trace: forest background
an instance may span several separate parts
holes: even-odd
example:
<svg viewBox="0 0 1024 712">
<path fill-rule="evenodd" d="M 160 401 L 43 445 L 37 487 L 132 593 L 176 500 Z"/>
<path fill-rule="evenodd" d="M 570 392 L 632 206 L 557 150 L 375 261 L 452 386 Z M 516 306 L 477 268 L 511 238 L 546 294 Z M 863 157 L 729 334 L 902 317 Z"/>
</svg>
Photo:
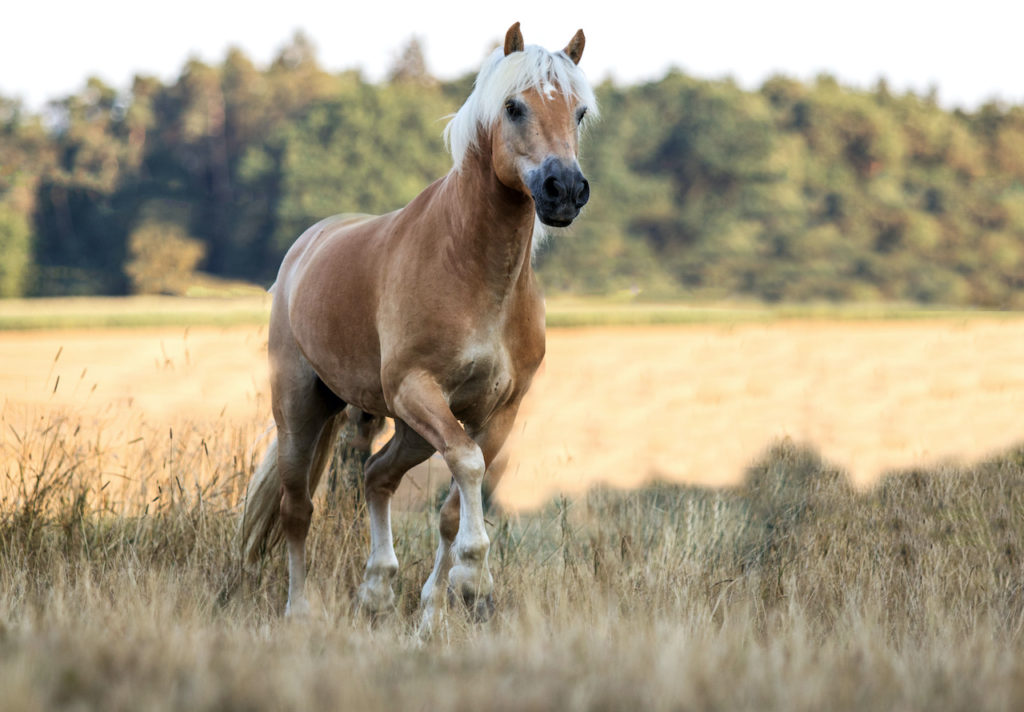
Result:
<svg viewBox="0 0 1024 712">
<path fill-rule="evenodd" d="M 848 88 L 825 74 L 808 83 L 777 75 L 750 92 L 729 80 L 703 80 L 673 69 L 657 81 L 625 86 L 607 80 L 596 87 L 603 114 L 584 140 L 581 161 L 594 189 L 585 219 L 546 246 L 537 263 L 548 293 L 625 294 L 636 298 L 716 300 L 739 297 L 770 301 L 894 301 L 1004 309 L 1024 309 L 1024 107 L 991 102 L 972 110 L 942 108 L 933 94 L 893 93 L 882 79 L 870 90 Z M 356 70 L 332 74 L 322 69 L 310 40 L 298 33 L 267 67 L 258 67 L 240 50 L 230 50 L 218 66 L 189 60 L 173 83 L 138 75 L 126 93 L 91 78 L 80 91 L 33 113 L 17 100 L 0 97 L 0 296 L 186 293 L 197 284 L 271 283 L 285 250 L 313 221 L 338 212 L 382 213 L 399 207 L 451 167 L 440 136 L 447 117 L 471 91 L 473 75 L 442 82 L 431 75 L 416 39 L 399 54 L 386 81 L 373 83 Z"/>
</svg>

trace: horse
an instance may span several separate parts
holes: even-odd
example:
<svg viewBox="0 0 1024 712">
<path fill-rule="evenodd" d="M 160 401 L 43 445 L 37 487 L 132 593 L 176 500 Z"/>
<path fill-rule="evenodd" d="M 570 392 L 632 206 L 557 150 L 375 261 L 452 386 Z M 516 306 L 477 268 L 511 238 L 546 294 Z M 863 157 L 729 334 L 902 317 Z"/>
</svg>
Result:
<svg viewBox="0 0 1024 712">
<path fill-rule="evenodd" d="M 363 580 L 356 593 L 359 606 L 374 615 L 395 606 L 391 582 L 398 568 L 391 530 L 390 500 L 406 471 L 438 452 L 454 476 L 439 516 L 440 539 L 432 571 L 421 591 L 422 628 L 430 630 L 443 614 L 449 598 L 458 596 L 481 618 L 493 611 L 493 580 L 488 567 L 489 541 L 482 508 L 483 479 L 498 476 L 495 460 L 511 430 L 521 402 L 545 354 L 545 308 L 533 269 L 532 254 L 548 227 L 567 227 L 590 198 L 590 187 L 578 163 L 579 140 L 585 120 L 598 112 L 594 93 L 578 66 L 586 43 L 581 29 L 560 52 L 525 44 L 517 22 L 481 67 L 470 96 L 445 127 L 444 136 L 454 167 L 402 208 L 381 216 L 339 215 L 322 220 L 304 232 L 285 254 L 274 286 L 268 334 L 272 411 L 278 434 L 249 484 L 241 526 L 243 557 L 252 563 L 284 538 L 289 572 L 286 616 L 307 615 L 305 545 L 313 511 L 312 498 L 348 409 L 360 414 L 360 428 L 372 433 L 378 419 L 393 418 L 394 436 L 364 464 L 364 488 L 371 540 Z"/>
</svg>

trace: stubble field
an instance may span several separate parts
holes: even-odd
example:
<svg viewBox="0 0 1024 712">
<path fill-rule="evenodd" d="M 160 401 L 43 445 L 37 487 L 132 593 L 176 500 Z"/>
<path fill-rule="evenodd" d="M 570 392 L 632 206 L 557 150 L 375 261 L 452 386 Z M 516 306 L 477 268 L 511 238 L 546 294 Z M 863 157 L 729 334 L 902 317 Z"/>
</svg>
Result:
<svg viewBox="0 0 1024 712">
<path fill-rule="evenodd" d="M 4 709 L 908 709 L 1016 709 L 1024 699 L 1024 456 L 1024 319 L 959 317 L 921 320 L 792 320 L 552 329 L 547 361 L 517 427 L 511 466 L 488 518 L 499 611 L 487 625 L 472 624 L 455 608 L 443 633 L 428 641 L 415 637 L 417 595 L 433 561 L 438 490 L 448 481 L 441 463 L 430 462 L 407 479 L 395 517 L 398 609 L 372 622 L 353 609 L 353 598 L 368 548 L 358 492 L 319 495 L 309 550 L 314 620 L 284 621 L 285 573 L 279 552 L 255 572 L 240 569 L 233 536 L 245 483 L 269 436 L 264 329 L 254 326 L 0 332 L 0 683 Z"/>
</svg>

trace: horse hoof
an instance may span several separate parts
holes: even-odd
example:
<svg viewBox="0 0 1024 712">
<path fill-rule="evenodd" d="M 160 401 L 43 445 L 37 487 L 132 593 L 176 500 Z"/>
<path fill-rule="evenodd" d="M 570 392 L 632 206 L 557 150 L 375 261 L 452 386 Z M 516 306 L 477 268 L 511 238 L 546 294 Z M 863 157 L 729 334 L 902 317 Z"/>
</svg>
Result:
<svg viewBox="0 0 1024 712">
<path fill-rule="evenodd" d="M 442 632 L 446 625 L 446 617 L 444 611 L 431 606 L 423 609 L 417 628 L 417 637 L 419 641 L 426 642 L 434 639 Z"/>
<path fill-rule="evenodd" d="M 288 601 L 285 610 L 285 618 L 294 621 L 301 621 L 310 619 L 312 616 L 312 611 L 310 605 L 306 599 L 302 598 L 295 601 Z"/>
<path fill-rule="evenodd" d="M 484 623 L 490 620 L 494 613 L 495 609 L 495 604 L 493 594 L 489 594 L 483 597 L 473 597 L 472 600 L 466 600 L 465 602 L 470 611 L 473 621 L 477 623 Z"/>
<path fill-rule="evenodd" d="M 395 595 L 393 589 L 389 586 L 382 590 L 364 583 L 359 586 L 357 593 L 358 609 L 373 618 L 389 612 L 395 608 Z"/>
<path fill-rule="evenodd" d="M 460 597 L 453 589 L 449 588 L 448 593 L 449 607 L 453 606 L 457 597 L 460 598 L 471 619 L 475 623 L 485 623 L 492 617 L 495 610 L 495 604 L 493 594 L 488 594 L 484 596 L 480 596 L 465 590 Z"/>
</svg>

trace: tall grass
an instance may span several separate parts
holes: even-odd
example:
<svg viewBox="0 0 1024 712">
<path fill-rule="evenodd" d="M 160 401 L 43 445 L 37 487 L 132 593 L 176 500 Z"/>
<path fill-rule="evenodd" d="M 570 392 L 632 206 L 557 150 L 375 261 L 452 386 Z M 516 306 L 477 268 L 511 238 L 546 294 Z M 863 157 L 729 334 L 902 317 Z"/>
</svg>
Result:
<svg viewBox="0 0 1024 712">
<path fill-rule="evenodd" d="M 256 459 L 260 427 L 197 423 L 170 431 L 73 415 L 45 417 L 0 410 L 0 706 L 5 710 L 86 709 L 124 710 L 331 709 L 527 710 L 838 709 L 1008 710 L 1024 703 L 1024 450 L 969 467 L 894 473 L 869 492 L 856 492 L 841 472 L 807 448 L 780 442 L 749 468 L 743 485 L 730 491 L 654 484 L 640 491 L 595 490 L 579 500 L 557 499 L 538 512 L 489 516 L 498 612 L 490 622 L 476 626 L 456 608 L 438 637 L 423 642 L 415 636 L 417 594 L 430 569 L 436 538 L 435 493 L 423 493 L 423 504 L 395 514 L 398 609 L 389 617 L 368 621 L 352 605 L 368 547 L 360 499 L 351 491 L 318 500 L 309 549 L 313 621 L 283 621 L 286 575 L 279 553 L 254 570 L 241 569 L 235 540 L 240 501 Z"/>
</svg>

